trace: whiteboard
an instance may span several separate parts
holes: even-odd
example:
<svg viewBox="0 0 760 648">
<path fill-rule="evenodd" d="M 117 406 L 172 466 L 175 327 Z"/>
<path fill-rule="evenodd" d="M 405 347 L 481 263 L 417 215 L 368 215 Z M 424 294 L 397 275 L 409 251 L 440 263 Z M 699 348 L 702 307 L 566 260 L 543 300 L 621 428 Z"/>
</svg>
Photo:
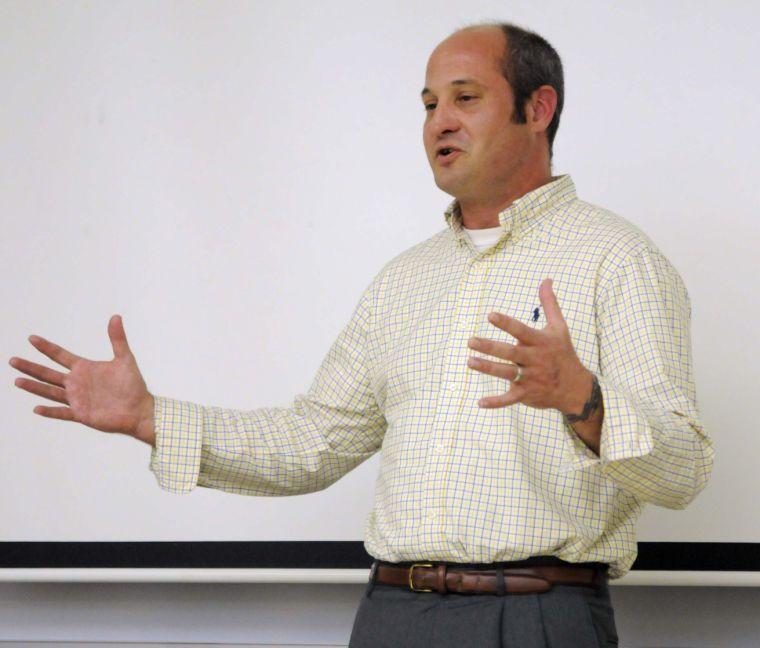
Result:
<svg viewBox="0 0 760 648">
<path fill-rule="evenodd" d="M 289 406 L 295 394 L 305 392 L 333 340 L 347 321 L 363 289 L 390 258 L 446 227 L 442 213 L 451 198 L 436 188 L 422 146 L 423 109 L 419 98 L 427 57 L 434 46 L 457 27 L 483 19 L 508 19 L 543 34 L 562 55 L 567 97 L 554 147 L 554 174 L 571 173 L 580 198 L 615 211 L 645 231 L 679 271 L 691 296 L 693 353 L 699 410 L 717 452 L 708 488 L 684 511 L 647 507 L 637 528 L 644 543 L 718 543 L 730 556 L 733 545 L 745 552 L 725 569 L 755 569 L 760 516 L 754 515 L 760 445 L 751 410 L 759 380 L 755 249 L 760 238 L 757 146 L 759 90 L 754 29 L 760 10 L 750 3 L 674 2 L 617 7 L 601 1 L 526 3 L 430 1 L 384 3 L 322 2 L 5 2 L 0 2 L 2 239 L 2 353 L 54 366 L 26 340 L 36 333 L 90 359 L 112 359 L 106 323 L 118 313 L 151 393 L 226 408 Z M 0 543 L 351 542 L 360 547 L 378 468 L 378 454 L 322 492 L 290 497 L 247 497 L 199 488 L 186 496 L 161 491 L 148 467 L 150 447 L 132 439 L 38 416 L 31 409 L 49 402 L 13 386 L 19 372 L 6 364 L 0 456 Z"/>
</svg>

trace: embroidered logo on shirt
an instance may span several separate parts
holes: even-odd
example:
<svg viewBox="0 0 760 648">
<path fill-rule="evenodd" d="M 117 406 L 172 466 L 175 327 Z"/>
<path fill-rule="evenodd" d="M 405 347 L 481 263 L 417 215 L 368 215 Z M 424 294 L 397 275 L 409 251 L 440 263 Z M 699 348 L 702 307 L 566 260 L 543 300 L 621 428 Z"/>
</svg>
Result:
<svg viewBox="0 0 760 648">
<path fill-rule="evenodd" d="M 540 307 L 536 307 L 533 311 L 532 321 L 538 321 L 540 314 Z"/>
</svg>

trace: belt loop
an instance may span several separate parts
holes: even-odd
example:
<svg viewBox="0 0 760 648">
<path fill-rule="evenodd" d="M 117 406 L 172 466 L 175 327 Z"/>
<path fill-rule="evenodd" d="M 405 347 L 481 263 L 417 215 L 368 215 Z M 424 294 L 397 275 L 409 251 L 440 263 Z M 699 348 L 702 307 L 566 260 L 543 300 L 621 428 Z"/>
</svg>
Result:
<svg viewBox="0 0 760 648">
<path fill-rule="evenodd" d="M 447 566 L 444 562 L 436 566 L 437 584 L 437 591 L 442 594 L 444 594 L 447 592 L 446 579 L 446 574 Z"/>
<path fill-rule="evenodd" d="M 497 596 L 504 596 L 506 593 L 506 583 L 504 571 L 503 567 L 496 567 L 496 590 Z"/>
</svg>

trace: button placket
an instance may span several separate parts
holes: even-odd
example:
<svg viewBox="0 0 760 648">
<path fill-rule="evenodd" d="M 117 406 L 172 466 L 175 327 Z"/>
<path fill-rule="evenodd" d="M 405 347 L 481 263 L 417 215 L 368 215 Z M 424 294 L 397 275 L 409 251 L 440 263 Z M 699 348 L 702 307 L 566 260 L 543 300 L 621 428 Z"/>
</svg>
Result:
<svg viewBox="0 0 760 648">
<path fill-rule="evenodd" d="M 488 269 L 482 258 L 474 256 L 468 260 L 452 303 L 453 308 L 450 338 L 446 346 L 440 374 L 440 392 L 444 397 L 437 399 L 436 430 L 441 430 L 440 435 L 448 435 L 449 438 L 432 438 L 428 447 L 428 460 L 423 471 L 425 483 L 431 484 L 431 490 L 435 492 L 435 498 L 427 499 L 429 503 L 421 519 L 422 524 L 437 529 L 447 524 L 445 510 L 448 486 L 446 478 L 453 440 L 449 435 L 457 435 L 455 430 L 465 395 L 467 384 L 470 378 L 466 372 L 466 359 L 471 352 L 466 342 L 472 333 L 471 309 L 469 304 L 480 292 L 484 274 Z"/>
</svg>

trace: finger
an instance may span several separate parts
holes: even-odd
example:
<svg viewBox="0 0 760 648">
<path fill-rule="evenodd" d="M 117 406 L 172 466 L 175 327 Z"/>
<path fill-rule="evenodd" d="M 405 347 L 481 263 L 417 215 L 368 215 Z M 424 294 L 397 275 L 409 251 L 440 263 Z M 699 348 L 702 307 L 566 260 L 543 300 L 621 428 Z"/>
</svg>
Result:
<svg viewBox="0 0 760 648">
<path fill-rule="evenodd" d="M 72 365 L 78 360 L 81 360 L 82 358 L 47 340 L 39 336 L 32 335 L 28 339 L 36 349 L 56 362 L 67 368 L 71 369 Z"/>
<path fill-rule="evenodd" d="M 503 394 L 497 396 L 485 397 L 478 400 L 478 405 L 483 408 L 495 408 L 513 405 L 518 402 L 525 394 L 524 390 L 511 386 L 509 391 Z"/>
<path fill-rule="evenodd" d="M 71 409 L 67 407 L 58 407 L 36 406 L 33 411 L 33 412 L 42 416 L 63 420 L 76 421 L 76 419 Z"/>
<path fill-rule="evenodd" d="M 488 322 L 509 333 L 518 340 L 528 345 L 535 345 L 540 344 L 542 340 L 542 336 L 541 332 L 526 325 L 518 320 L 504 314 L 496 312 L 491 312 L 488 316 Z"/>
<path fill-rule="evenodd" d="M 474 350 L 506 360 L 510 360 L 519 364 L 530 364 L 531 349 L 528 347 L 515 345 L 486 338 L 473 337 L 468 340 L 468 347 Z"/>
<path fill-rule="evenodd" d="M 64 390 L 58 387 L 51 386 L 46 384 L 24 378 L 16 378 L 15 385 L 24 390 L 60 403 L 69 404 Z"/>
<path fill-rule="evenodd" d="M 539 288 L 539 298 L 546 314 L 548 324 L 558 324 L 565 325 L 565 320 L 560 308 L 557 298 L 553 290 L 553 279 L 546 279 L 541 284 Z"/>
<path fill-rule="evenodd" d="M 115 315 L 110 318 L 108 326 L 108 332 L 112 345 L 113 350 L 115 357 L 120 357 L 132 354 L 131 353 L 126 337 L 121 316 L 119 315 Z"/>
<path fill-rule="evenodd" d="M 10 359 L 9 364 L 18 370 L 26 374 L 44 381 L 50 384 L 56 385 L 60 387 L 64 387 L 64 374 L 39 364 L 31 362 L 21 358 L 14 357 Z"/>
<path fill-rule="evenodd" d="M 482 358 L 470 357 L 467 362 L 468 366 L 480 372 L 502 378 L 511 381 L 517 376 L 517 369 L 516 365 L 512 363 L 494 362 Z M 524 380 L 529 370 L 522 368 L 522 380 Z"/>
</svg>

